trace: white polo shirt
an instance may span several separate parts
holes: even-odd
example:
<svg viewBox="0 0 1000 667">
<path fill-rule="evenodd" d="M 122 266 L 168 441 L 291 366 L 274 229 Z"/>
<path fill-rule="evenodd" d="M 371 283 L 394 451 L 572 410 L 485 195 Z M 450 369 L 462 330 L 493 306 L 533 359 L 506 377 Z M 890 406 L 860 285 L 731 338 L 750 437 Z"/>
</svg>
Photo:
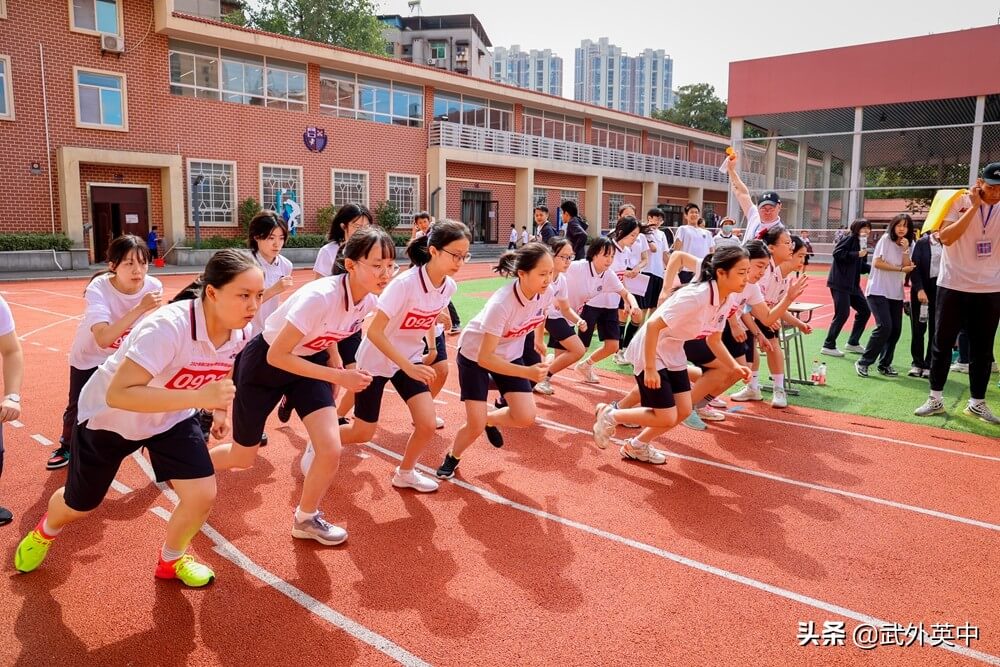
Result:
<svg viewBox="0 0 1000 667">
<path fill-rule="evenodd" d="M 615 242 L 616 251 L 610 267 L 605 273 L 613 273 L 624 288 L 625 272 L 633 267 L 638 261 L 633 255 L 634 245 L 629 247 L 621 247 Z M 617 309 L 620 299 L 618 291 L 600 290 L 591 296 L 586 303 L 594 307 Z"/>
<path fill-rule="evenodd" d="M 752 307 L 765 302 L 763 294 L 758 283 L 748 283 L 742 292 L 735 295 L 732 300 L 732 305 L 726 319 L 730 318 L 734 315 L 741 312 L 747 307 Z"/>
<path fill-rule="evenodd" d="M 684 371 L 687 367 L 687 360 L 683 345 L 685 341 L 698 338 L 723 329 L 734 300 L 732 295 L 727 299 L 721 301 L 716 281 L 688 285 L 675 292 L 655 310 L 649 321 L 659 318 L 668 326 L 660 333 L 656 348 L 656 370 Z M 639 330 L 626 352 L 626 357 L 633 366 L 636 376 L 644 371 L 644 341 L 648 328 L 648 320 Z"/>
<path fill-rule="evenodd" d="M 983 204 L 962 236 L 950 245 L 943 246 L 937 286 L 969 293 L 991 293 L 1000 292 L 1000 203 L 991 206 Z M 965 195 L 958 198 L 944 219 L 948 221 L 957 221 L 971 206 L 971 200 Z M 990 251 L 990 256 L 983 256 L 983 252 L 988 247 Z"/>
<path fill-rule="evenodd" d="M 12 313 L 9 306 L 3 297 L 0 295 L 0 336 L 4 336 L 15 331 L 15 325 Z"/>
<path fill-rule="evenodd" d="M 664 251 L 669 250 L 667 239 L 665 233 L 658 229 L 653 229 L 646 237 L 648 247 L 650 243 L 655 246 L 655 250 L 649 249 L 649 262 L 643 271 L 652 275 L 662 278 L 665 273 L 665 265 L 663 257 Z"/>
<path fill-rule="evenodd" d="M 759 280 L 758 285 L 769 308 L 772 308 L 782 300 L 789 287 L 790 277 L 783 276 L 779 267 L 775 265 L 772 259 L 762 278 Z"/>
<path fill-rule="evenodd" d="M 522 357 L 524 349 L 524 338 L 544 320 L 553 298 L 553 293 L 548 288 L 529 300 L 519 288 L 519 279 L 498 289 L 479 313 L 467 324 L 460 337 L 458 344 L 461 354 L 471 361 L 478 362 L 482 343 L 486 334 L 492 334 L 500 339 L 495 350 L 497 355 L 507 361 L 512 361 Z"/>
<path fill-rule="evenodd" d="M 280 254 L 276 256 L 273 262 L 268 262 L 258 253 L 252 253 L 264 274 L 264 285 L 265 289 L 272 287 L 283 277 L 291 275 L 294 268 L 292 262 Z M 281 295 L 276 295 L 261 304 L 252 322 L 254 335 L 263 331 L 265 321 L 279 307 L 281 300 Z"/>
<path fill-rule="evenodd" d="M 556 319 L 565 319 L 558 305 L 559 300 L 569 300 L 569 290 L 565 272 L 558 275 L 555 280 L 551 282 L 548 289 L 552 294 L 552 301 L 547 314 L 547 318 Z"/>
<path fill-rule="evenodd" d="M 222 379 L 230 373 L 237 355 L 247 343 L 251 332 L 250 326 L 231 331 L 230 338 L 217 350 L 209 338 L 201 298 L 167 305 L 155 311 L 141 321 L 118 350 L 102 363 L 81 391 L 78 404 L 78 423 L 88 422 L 89 429 L 112 431 L 129 440 L 139 441 L 166 431 L 197 412 L 194 408 L 162 413 L 139 413 L 108 407 L 106 397 L 112 378 L 127 357 L 153 375 L 148 387 L 184 390 L 197 389 L 208 382 Z"/>
<path fill-rule="evenodd" d="M 340 246 L 339 242 L 331 241 L 320 248 L 313 266 L 313 271 L 324 276 L 332 276 L 334 265 Z"/>
<path fill-rule="evenodd" d="M 424 355 L 424 335 L 435 323 L 440 312 L 446 308 L 457 287 L 456 281 L 446 276 L 440 287 L 434 287 L 423 265 L 408 269 L 392 280 L 377 301 L 376 310 L 385 314 L 388 320 L 385 330 L 386 337 L 408 360 L 416 362 Z M 391 377 L 400 369 L 366 337 L 362 341 L 356 356 L 358 368 L 381 377 Z"/>
<path fill-rule="evenodd" d="M 607 293 L 617 295 L 625 288 L 612 267 L 602 273 L 596 273 L 591 263 L 585 259 L 573 261 L 565 273 L 568 289 L 570 305 L 577 312 L 595 296 Z M 617 307 L 617 299 L 612 306 Z"/>
<path fill-rule="evenodd" d="M 747 226 L 743 238 L 743 243 L 759 238 L 769 229 L 774 226 L 782 224 L 780 218 L 770 223 L 764 223 L 761 221 L 759 209 L 757 205 L 753 204 L 747 214 L 746 221 Z"/>
<path fill-rule="evenodd" d="M 365 316 L 377 306 L 377 298 L 374 294 L 368 293 L 357 303 L 351 302 L 349 277 L 347 274 L 311 281 L 293 293 L 264 323 L 263 338 L 271 346 L 287 322 L 303 333 L 302 341 L 291 351 L 295 356 L 306 357 L 326 349 L 360 330 Z"/>
<path fill-rule="evenodd" d="M 84 297 L 86 302 L 83 318 L 77 328 L 71 348 L 69 359 L 71 366 L 83 370 L 93 368 L 99 365 L 119 347 L 135 325 L 124 332 L 107 348 L 100 348 L 91 329 L 99 323 L 112 323 L 117 321 L 138 304 L 147 293 L 162 291 L 162 284 L 157 278 L 147 275 L 139 291 L 134 294 L 124 294 L 115 288 L 111 280 L 114 274 L 106 274 L 97 277 L 86 288 Z"/>
<path fill-rule="evenodd" d="M 866 296 L 881 296 L 891 300 L 902 301 L 904 297 L 904 285 L 906 274 L 902 272 L 881 269 L 874 266 L 874 259 L 879 258 L 886 262 L 895 266 L 903 265 L 903 249 L 890 239 L 891 234 L 887 232 L 881 236 L 874 249 L 872 263 L 866 289 Z"/>
<path fill-rule="evenodd" d="M 714 248 L 714 241 L 711 233 L 706 229 L 691 225 L 685 224 L 678 228 L 675 237 L 676 239 L 680 239 L 682 243 L 682 251 L 692 255 L 699 259 L 703 258 Z"/>
</svg>

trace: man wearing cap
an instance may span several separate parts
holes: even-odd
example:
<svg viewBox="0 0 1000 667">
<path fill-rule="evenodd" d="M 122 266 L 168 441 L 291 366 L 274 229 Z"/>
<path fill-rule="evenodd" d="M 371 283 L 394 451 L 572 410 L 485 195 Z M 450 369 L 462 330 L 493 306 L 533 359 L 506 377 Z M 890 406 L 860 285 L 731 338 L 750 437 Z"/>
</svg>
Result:
<svg viewBox="0 0 1000 667">
<path fill-rule="evenodd" d="M 939 231 L 940 241 L 943 246 L 938 281 L 936 312 L 936 330 L 933 338 L 930 374 L 930 397 L 914 413 L 919 416 L 928 416 L 945 412 L 942 393 L 948 375 L 952 348 L 960 330 L 965 329 L 970 344 L 969 375 L 970 398 L 964 412 L 987 423 L 1000 425 L 1000 419 L 992 413 L 985 400 L 993 358 L 992 352 L 1000 315 L 1000 161 L 986 166 L 968 194 L 957 198 L 950 211 L 944 218 Z"/>
<path fill-rule="evenodd" d="M 736 155 L 734 154 L 727 159 L 726 166 L 732 189 L 746 218 L 746 228 L 743 239 L 744 244 L 750 240 L 761 238 L 764 233 L 773 226 L 780 224 L 781 199 L 777 192 L 771 191 L 764 192 L 756 206 L 752 200 L 749 189 L 739 176 L 736 170 Z"/>
</svg>

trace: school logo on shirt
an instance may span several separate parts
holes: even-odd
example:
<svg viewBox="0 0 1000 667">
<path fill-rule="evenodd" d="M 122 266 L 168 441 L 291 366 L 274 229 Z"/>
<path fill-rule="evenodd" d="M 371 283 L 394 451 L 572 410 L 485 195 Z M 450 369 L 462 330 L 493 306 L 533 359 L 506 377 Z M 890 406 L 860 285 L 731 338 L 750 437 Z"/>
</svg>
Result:
<svg viewBox="0 0 1000 667">
<path fill-rule="evenodd" d="M 217 381 L 223 379 L 227 376 L 232 367 L 223 369 L 218 368 L 206 369 L 194 369 L 184 368 L 177 372 L 164 386 L 164 388 L 171 389 L 185 390 L 189 389 L 193 390 L 198 389 L 208 382 Z"/>
<path fill-rule="evenodd" d="M 434 324 L 441 310 L 432 312 L 417 310 L 411 310 L 403 318 L 400 325 L 399 330 L 426 331 Z"/>
<path fill-rule="evenodd" d="M 132 329 L 129 328 L 118 337 L 109 347 L 116 350 L 119 348 L 127 336 L 128 336 Z"/>
</svg>

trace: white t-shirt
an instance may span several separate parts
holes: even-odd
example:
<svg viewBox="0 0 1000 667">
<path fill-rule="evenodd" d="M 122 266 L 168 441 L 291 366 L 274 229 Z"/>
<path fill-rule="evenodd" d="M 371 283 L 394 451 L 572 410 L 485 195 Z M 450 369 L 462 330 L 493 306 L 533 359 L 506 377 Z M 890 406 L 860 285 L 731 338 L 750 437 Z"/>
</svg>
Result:
<svg viewBox="0 0 1000 667">
<path fill-rule="evenodd" d="M 681 240 L 682 245 L 681 250 L 699 259 L 704 258 L 714 247 L 714 241 L 712 235 L 707 229 L 703 229 L 692 225 L 683 225 L 677 229 L 675 239 Z"/>
<path fill-rule="evenodd" d="M 937 278 L 940 272 L 941 263 L 941 259 L 943 251 L 943 246 L 933 235 L 929 237 L 931 256 L 929 268 L 929 277 L 933 279 Z"/>
<path fill-rule="evenodd" d="M 100 348 L 91 329 L 99 323 L 112 323 L 117 321 L 140 302 L 145 295 L 150 292 L 162 291 L 162 284 L 157 278 L 147 275 L 142 286 L 137 293 L 129 295 L 121 292 L 112 285 L 113 274 L 105 274 L 94 279 L 86 288 L 84 297 L 86 302 L 84 314 L 75 334 L 69 357 L 70 365 L 78 369 L 85 370 L 98 366 L 120 346 L 132 329 L 128 329 L 107 348 Z"/>
<path fill-rule="evenodd" d="M 3 297 L 0 295 L 0 336 L 4 336 L 11 333 L 15 330 L 15 325 L 12 313 L 9 306 Z"/>
<path fill-rule="evenodd" d="M 626 270 L 630 269 L 638 262 L 638 258 L 633 254 L 634 245 L 629 247 L 621 247 L 615 242 L 616 251 L 610 267 L 605 273 L 613 273 L 624 288 L 625 274 Z M 620 300 L 619 291 L 611 291 L 601 290 L 590 297 L 586 305 L 602 308 L 617 308 Z"/>
<path fill-rule="evenodd" d="M 569 300 L 569 290 L 566 277 L 566 273 L 561 273 L 556 278 L 549 286 L 549 291 L 552 292 L 552 303 L 546 317 L 553 319 L 565 319 L 557 304 L 561 300 Z"/>
<path fill-rule="evenodd" d="M 278 282 L 282 277 L 292 275 L 293 265 L 291 261 L 279 254 L 274 261 L 269 263 L 258 253 L 253 254 L 264 274 L 264 288 L 268 289 Z M 280 295 L 276 295 L 261 304 L 252 322 L 254 336 L 263 330 L 265 321 L 279 307 L 281 299 Z"/>
<path fill-rule="evenodd" d="M 166 305 L 143 319 L 119 348 L 103 362 L 81 391 L 78 404 L 78 420 L 81 424 L 87 420 L 89 429 L 112 431 L 129 440 L 139 441 L 164 432 L 196 413 L 194 408 L 162 413 L 139 413 L 108 407 L 106 399 L 108 388 L 115 373 L 127 357 L 153 375 L 148 387 L 184 390 L 197 389 L 208 382 L 222 379 L 230 373 L 237 355 L 247 343 L 251 332 L 250 326 L 231 331 L 230 338 L 217 350 L 209 338 L 201 298 Z"/>
<path fill-rule="evenodd" d="M 892 265 L 899 266 L 903 263 L 903 249 L 891 240 L 891 233 L 885 232 L 880 238 L 876 245 L 872 255 L 872 264 L 866 290 L 866 296 L 878 295 L 891 300 L 903 301 L 904 297 L 904 283 L 906 274 L 900 271 L 893 271 L 876 268 L 873 261 L 878 258 Z"/>
<path fill-rule="evenodd" d="M 663 277 L 665 273 L 664 252 L 669 250 L 666 236 L 664 232 L 658 229 L 654 229 L 646 236 L 647 244 L 655 245 L 655 250 L 649 250 L 649 262 L 643 272 L 659 277 Z"/>
<path fill-rule="evenodd" d="M 388 320 L 384 333 L 395 348 L 411 361 L 416 362 L 423 356 L 426 332 L 434 325 L 440 312 L 446 308 L 458 285 L 451 277 L 446 277 L 439 288 L 433 285 L 423 266 L 409 268 L 392 280 L 378 299 L 376 309 L 385 314 Z M 362 341 L 356 356 L 358 368 L 381 377 L 391 377 L 400 369 L 366 337 Z"/>
<path fill-rule="evenodd" d="M 740 238 L 731 233 L 728 237 L 723 235 L 721 231 L 714 237 L 714 242 L 716 249 L 724 247 L 741 245 Z"/>
<path fill-rule="evenodd" d="M 938 286 L 969 293 L 991 293 L 1000 292 L 1000 203 L 992 206 L 982 205 L 962 236 L 952 244 L 943 247 Z M 944 220 L 955 221 L 971 207 L 971 200 L 965 195 L 958 198 Z M 985 251 L 988 247 L 990 251 L 989 256 L 980 256 L 980 249 Z"/>
<path fill-rule="evenodd" d="M 339 250 L 340 244 L 335 241 L 331 241 L 320 248 L 313 266 L 313 271 L 324 276 L 332 276 L 334 264 Z"/>
<path fill-rule="evenodd" d="M 741 312 L 748 307 L 752 307 L 765 302 L 763 294 L 758 283 L 748 283 L 742 292 L 736 295 L 731 299 L 732 307 L 726 318 L 728 319 Z"/>
<path fill-rule="evenodd" d="M 783 276 L 780 269 L 771 261 L 764 274 L 758 283 L 758 285 L 769 308 L 772 308 L 782 300 L 789 287 L 791 276 Z"/>
<path fill-rule="evenodd" d="M 306 357 L 328 348 L 360 330 L 365 316 L 376 307 L 377 298 L 374 294 L 368 293 L 356 304 L 351 302 L 349 277 L 347 273 L 338 276 L 311 281 L 293 293 L 264 323 L 263 338 L 271 346 L 287 321 L 303 334 L 302 341 L 291 351 L 295 356 Z"/>
<path fill-rule="evenodd" d="M 649 254 L 649 243 L 645 236 L 640 234 L 632 246 L 628 248 L 630 255 L 631 267 L 635 267 L 641 262 L 643 253 Z M 623 282 L 630 293 L 642 296 L 645 294 L 648 283 L 648 277 L 643 276 L 641 272 L 637 277 L 624 279 Z"/>
<path fill-rule="evenodd" d="M 518 232 L 515 228 L 511 228 L 509 242 L 512 243 L 517 243 L 518 236 Z"/>
<path fill-rule="evenodd" d="M 752 205 L 747 214 L 746 221 L 747 227 L 744 234 L 743 243 L 752 240 L 760 238 L 767 230 L 774 226 L 782 224 L 780 218 L 770 223 L 762 223 L 760 216 L 758 205 Z"/>
<path fill-rule="evenodd" d="M 552 290 L 546 289 L 528 300 L 519 287 L 519 280 L 497 289 L 482 310 L 467 324 L 460 337 L 458 344 L 461 354 L 471 361 L 478 362 L 482 343 L 486 333 L 499 337 L 495 353 L 506 361 L 513 361 L 523 356 L 524 346 L 524 338 L 544 320 L 553 298 Z"/>
<path fill-rule="evenodd" d="M 648 328 L 648 322 L 658 317 L 668 326 L 660 333 L 656 348 L 656 370 L 684 371 L 687 367 L 687 359 L 683 347 L 685 341 L 702 337 L 704 332 L 722 331 L 734 300 L 732 295 L 726 300 L 720 300 L 716 281 L 704 283 L 695 283 L 684 287 L 675 292 L 655 310 L 652 316 L 638 331 L 626 352 L 626 357 L 633 366 L 636 376 L 644 371 L 644 341 Z"/>
<path fill-rule="evenodd" d="M 521 243 L 526 245 L 529 241 L 529 234 L 525 228 L 521 233 Z"/>
<path fill-rule="evenodd" d="M 616 299 L 612 307 L 617 307 L 618 294 L 625 288 L 623 284 L 611 267 L 602 273 L 596 273 L 591 263 L 585 259 L 573 261 L 565 273 L 568 289 L 570 306 L 577 312 L 595 296 L 603 294 L 614 294 Z"/>
</svg>

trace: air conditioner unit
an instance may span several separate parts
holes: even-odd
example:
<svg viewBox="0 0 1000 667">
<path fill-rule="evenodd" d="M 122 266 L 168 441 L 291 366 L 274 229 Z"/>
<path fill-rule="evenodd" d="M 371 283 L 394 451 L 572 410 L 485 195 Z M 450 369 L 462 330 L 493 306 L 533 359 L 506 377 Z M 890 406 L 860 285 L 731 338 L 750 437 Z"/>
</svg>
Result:
<svg viewBox="0 0 1000 667">
<path fill-rule="evenodd" d="M 122 53 L 125 51 L 124 38 L 121 36 L 113 34 L 101 34 L 101 48 L 102 52 Z"/>
</svg>

